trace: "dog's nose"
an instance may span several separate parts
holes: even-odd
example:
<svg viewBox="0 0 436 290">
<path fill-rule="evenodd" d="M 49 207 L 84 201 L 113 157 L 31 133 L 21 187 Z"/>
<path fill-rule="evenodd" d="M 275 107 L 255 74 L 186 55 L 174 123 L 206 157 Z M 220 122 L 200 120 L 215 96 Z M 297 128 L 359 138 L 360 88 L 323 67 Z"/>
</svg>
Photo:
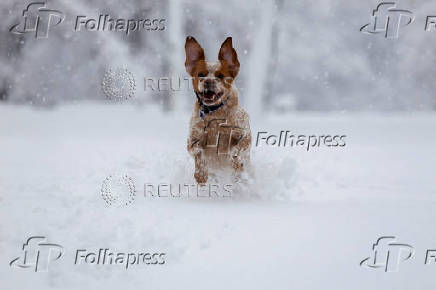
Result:
<svg viewBox="0 0 436 290">
<path fill-rule="evenodd" d="M 207 79 L 206 78 L 205 83 L 204 85 L 206 89 L 213 90 L 214 88 L 214 84 L 213 80 L 209 79 Z"/>
</svg>

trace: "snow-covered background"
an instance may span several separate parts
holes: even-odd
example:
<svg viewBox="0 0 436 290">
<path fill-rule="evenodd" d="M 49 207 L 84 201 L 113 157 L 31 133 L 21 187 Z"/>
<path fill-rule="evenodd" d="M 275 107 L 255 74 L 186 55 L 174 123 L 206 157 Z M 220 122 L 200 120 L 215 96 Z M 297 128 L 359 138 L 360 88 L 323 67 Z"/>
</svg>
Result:
<svg viewBox="0 0 436 290">
<path fill-rule="evenodd" d="M 285 119 L 273 117 L 252 120 L 252 131 L 286 129 L 301 132 L 338 132 L 347 134 L 347 144 L 343 149 L 321 148 L 308 152 L 299 148 L 252 147 L 252 157 L 256 178 L 249 195 L 210 199 L 144 198 L 141 183 L 192 183 L 193 163 L 184 149 L 189 116 L 174 114 L 165 115 L 150 108 L 139 108 L 130 105 L 108 106 L 82 104 L 64 106 L 58 110 L 49 112 L 14 106 L 0 106 L 0 131 L 2 159 L 0 164 L 1 214 L 0 265 L 1 289 L 134 289 L 141 287 L 156 289 L 427 289 L 433 285 L 436 265 L 424 265 L 425 251 L 436 247 L 435 219 L 436 189 L 434 180 L 436 117 L 432 114 L 341 114 L 297 113 Z M 166 264 L 159 267 L 136 266 L 126 270 L 121 266 L 73 266 L 75 249 L 100 249 L 131 252 L 153 250 L 167 253 Z M 399 274 L 359 267 L 360 261 L 369 256 L 377 237 L 394 234 L 402 242 L 412 244 L 417 249 L 413 259 L 401 263 Z M 8 262 L 21 254 L 21 245 L 31 235 L 45 235 L 51 242 L 63 245 L 67 254 L 52 264 L 48 273 L 35 273 L 30 269 L 9 268 Z M 106 206 L 100 195 L 101 182 L 110 174 L 127 174 L 134 179 L 138 190 L 135 202 L 127 207 Z"/>
<path fill-rule="evenodd" d="M 61 10 L 66 16 L 65 21 L 51 30 L 48 39 L 34 39 L 32 35 L 13 35 L 7 29 L 19 21 L 26 2 L 5 0 L 0 5 L 0 234 L 0 290 L 38 289 L 288 289 L 381 289 L 410 290 L 433 289 L 436 263 L 424 264 L 427 249 L 436 249 L 436 184 L 435 180 L 436 148 L 434 32 L 424 32 L 426 16 L 436 14 L 436 3 L 429 1 L 398 1 L 399 8 L 414 11 L 416 21 L 403 29 L 399 39 L 388 40 L 379 35 L 364 35 L 358 29 L 370 21 L 370 12 L 377 7 L 378 1 L 187 1 L 47 1 L 49 8 Z M 183 48 L 186 35 L 194 35 L 203 46 L 209 59 L 215 59 L 222 40 L 231 35 L 241 63 L 241 72 L 237 81 L 242 105 L 250 113 L 253 136 L 262 130 L 278 135 L 282 129 L 305 135 L 346 135 L 346 146 L 338 148 L 322 147 L 307 151 L 303 148 L 251 147 L 254 177 L 246 187 L 229 198 L 148 198 L 143 196 L 143 183 L 193 184 L 193 162 L 186 151 L 189 116 L 194 98 L 190 90 L 154 92 L 143 91 L 143 77 L 185 77 Z M 114 18 L 166 18 L 166 31 L 136 32 L 127 37 L 118 32 L 73 32 L 74 18 L 78 14 L 95 18 L 100 14 L 109 14 Z M 101 247 L 120 252 L 166 252 L 166 264 L 159 266 L 136 265 L 127 270 L 121 266 L 73 265 L 75 249 L 97 250 Z M 52 263 L 48 273 L 10 267 L 9 262 L 21 254 L 21 247 L 28 237 L 41 235 L 64 247 L 64 257 Z M 372 246 L 380 236 L 394 236 L 415 248 L 414 257 L 401 263 L 398 274 L 360 267 L 358 263 L 372 254 Z M 121 103 L 110 101 L 102 94 L 100 84 L 106 69 L 124 67 L 133 73 L 138 84 L 135 96 Z M 136 201 L 125 207 L 108 206 L 101 197 L 102 182 L 108 176 L 123 174 L 133 177 L 137 190 Z"/>
<path fill-rule="evenodd" d="M 436 14 L 436 3 L 432 1 L 397 1 L 397 8 L 414 12 L 415 21 L 401 30 L 399 39 L 386 40 L 382 35 L 366 35 L 358 30 L 371 21 L 371 14 L 380 2 L 373 0 L 330 1 L 284 0 L 257 1 L 247 0 L 223 0 L 210 3 L 196 0 L 152 0 L 148 1 L 134 0 L 121 1 L 115 0 L 46 0 L 47 8 L 61 10 L 65 16 L 64 22 L 50 29 L 48 39 L 35 39 L 33 35 L 15 35 L 8 31 L 11 26 L 22 21 L 22 12 L 28 2 L 13 0 L 1 0 L 0 57 L 0 99 L 12 102 L 46 106 L 67 102 L 105 99 L 97 85 L 107 68 L 121 66 L 134 73 L 140 86 L 144 77 L 184 77 L 184 41 L 187 35 L 193 35 L 204 47 L 207 59 L 216 60 L 220 44 L 231 35 L 242 65 L 237 84 L 242 93 L 241 98 L 250 111 L 279 111 L 283 109 L 313 110 L 432 110 L 436 108 L 436 100 L 433 93 L 436 88 L 434 60 L 435 32 L 425 32 L 426 17 Z M 166 30 L 131 32 L 128 36 L 123 32 L 73 31 L 77 15 L 95 19 L 106 14 L 115 19 L 165 19 Z M 166 110 L 189 107 L 192 93 L 184 91 L 173 94 L 166 92 L 155 94 L 139 90 L 135 102 L 148 104 L 155 102 Z"/>
</svg>

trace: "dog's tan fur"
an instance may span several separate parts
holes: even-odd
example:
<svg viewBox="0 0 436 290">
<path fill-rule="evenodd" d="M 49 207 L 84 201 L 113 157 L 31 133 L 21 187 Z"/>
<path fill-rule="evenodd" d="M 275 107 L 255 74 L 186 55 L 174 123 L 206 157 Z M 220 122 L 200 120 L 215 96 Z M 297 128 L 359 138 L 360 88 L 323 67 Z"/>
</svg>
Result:
<svg viewBox="0 0 436 290">
<path fill-rule="evenodd" d="M 238 105 L 238 92 L 234 84 L 234 80 L 239 70 L 239 63 L 236 52 L 232 46 L 232 38 L 227 38 L 222 45 L 219 54 L 219 62 L 205 62 L 204 51 L 194 38 L 188 37 L 185 44 L 186 58 L 185 66 L 187 71 L 192 77 L 194 90 L 199 97 L 194 106 L 190 122 L 190 133 L 187 146 L 188 151 L 195 159 L 195 170 L 194 177 L 199 184 L 204 184 L 208 181 L 209 170 L 231 169 L 235 175 L 240 175 L 250 164 L 251 133 L 248 114 Z M 199 102 L 212 106 L 223 105 L 217 109 L 203 116 L 199 116 L 203 106 Z M 212 98 L 205 98 L 201 97 L 205 90 L 205 84 L 208 80 L 212 85 L 214 93 Z M 220 147 L 225 149 L 220 152 Z"/>
</svg>

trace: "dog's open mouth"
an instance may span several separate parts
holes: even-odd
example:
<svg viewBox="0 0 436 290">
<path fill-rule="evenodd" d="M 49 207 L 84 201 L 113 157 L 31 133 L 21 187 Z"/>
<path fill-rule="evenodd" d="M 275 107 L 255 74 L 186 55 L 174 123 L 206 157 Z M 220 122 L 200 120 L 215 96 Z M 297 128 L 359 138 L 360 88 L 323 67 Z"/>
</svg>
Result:
<svg viewBox="0 0 436 290">
<path fill-rule="evenodd" d="M 222 92 L 218 92 L 218 93 L 213 90 L 210 90 L 206 89 L 205 91 L 201 93 L 201 98 L 205 104 L 214 102 L 220 98 L 223 94 Z"/>
</svg>

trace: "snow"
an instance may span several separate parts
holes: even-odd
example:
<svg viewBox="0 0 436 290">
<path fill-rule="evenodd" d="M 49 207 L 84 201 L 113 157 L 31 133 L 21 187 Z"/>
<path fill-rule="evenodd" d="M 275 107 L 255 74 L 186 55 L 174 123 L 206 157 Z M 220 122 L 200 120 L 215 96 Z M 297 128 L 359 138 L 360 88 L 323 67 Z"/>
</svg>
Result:
<svg viewBox="0 0 436 290">
<path fill-rule="evenodd" d="M 433 166 L 436 162 L 434 151 L 436 115 L 428 113 L 371 113 L 294 113 L 290 115 L 250 117 L 254 141 L 258 130 L 277 134 L 282 130 L 290 130 L 297 134 L 333 134 L 347 135 L 345 148 L 318 148 L 308 152 L 303 148 L 251 147 L 255 178 L 243 193 L 235 192 L 232 198 L 152 198 L 143 196 L 143 183 L 193 183 L 193 161 L 185 150 L 190 112 L 162 113 L 152 107 L 133 107 L 128 104 L 108 105 L 84 103 L 48 110 L 8 105 L 0 107 L 0 290 L 39 289 L 222 289 L 431 289 L 436 271 L 436 263 L 424 265 L 425 250 L 436 248 L 436 191 Z M 76 249 L 97 250 L 102 247 L 120 252 L 154 251 L 166 253 L 166 264 L 153 266 L 137 265 L 128 268 L 115 265 L 73 265 Z M 398 274 L 359 267 L 360 261 L 371 255 L 371 246 L 383 235 L 394 235 L 402 242 L 414 245 L 416 252 L 412 259 L 402 262 Z M 62 245 L 65 251 L 64 256 L 51 264 L 48 273 L 10 267 L 8 262 L 20 255 L 23 243 L 32 235 L 45 235 L 50 242 Z M 127 174 L 136 182 L 137 194 L 135 202 L 125 207 L 108 206 L 101 197 L 100 189 L 105 178 L 115 174 Z"/>
</svg>

